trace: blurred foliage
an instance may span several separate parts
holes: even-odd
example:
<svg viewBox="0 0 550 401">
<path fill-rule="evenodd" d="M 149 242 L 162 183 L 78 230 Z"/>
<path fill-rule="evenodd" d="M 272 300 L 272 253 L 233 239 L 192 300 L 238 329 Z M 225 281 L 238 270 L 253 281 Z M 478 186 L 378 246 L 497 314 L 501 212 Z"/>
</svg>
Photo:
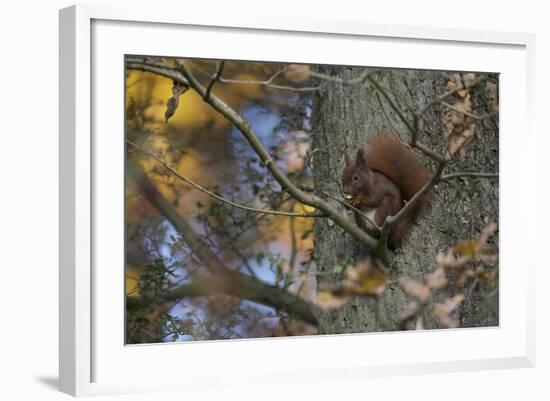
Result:
<svg viewBox="0 0 550 401">
<path fill-rule="evenodd" d="M 302 211 L 303 207 L 296 205 L 271 177 L 249 146 L 223 117 L 212 109 L 193 91 L 175 91 L 172 81 L 148 72 L 126 71 L 126 139 L 151 151 L 183 175 L 231 201 L 260 208 Z M 207 244 L 228 266 L 266 282 L 305 296 L 314 292 L 314 282 L 306 274 L 311 267 L 311 220 L 257 214 L 214 201 L 206 195 L 187 186 L 152 158 L 128 146 L 126 155 L 140 165 L 162 194 L 193 226 Z M 275 329 L 281 332 L 281 318 L 288 324 L 294 319 L 266 306 L 224 295 L 185 298 L 168 304 L 154 301 L 145 308 L 127 309 L 127 343 L 272 336 Z M 129 179 L 126 190 L 126 220 L 127 242 L 126 289 L 128 297 L 145 297 L 158 300 L 161 294 L 179 285 L 189 283 L 195 275 L 206 275 L 207 271 L 167 221 L 138 192 Z M 309 179 L 303 161 L 309 142 L 307 110 L 311 95 L 280 91 L 258 84 L 217 83 L 213 92 L 231 106 L 246 116 L 272 152 L 277 163 L 297 180 L 307 183 Z M 223 76 L 229 80 L 264 80 L 284 69 L 278 64 L 237 62 L 226 62 Z M 195 75 L 206 84 L 216 69 L 216 61 L 193 61 L 191 65 Z M 170 118 L 166 121 L 167 102 L 178 94 L 177 108 L 170 109 Z"/>
</svg>

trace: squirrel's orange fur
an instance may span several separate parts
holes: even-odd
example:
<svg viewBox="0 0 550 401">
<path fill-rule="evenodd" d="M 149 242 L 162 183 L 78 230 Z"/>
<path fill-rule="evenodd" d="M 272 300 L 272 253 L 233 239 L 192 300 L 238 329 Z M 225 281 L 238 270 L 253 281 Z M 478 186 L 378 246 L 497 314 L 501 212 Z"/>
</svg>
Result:
<svg viewBox="0 0 550 401">
<path fill-rule="evenodd" d="M 403 200 L 408 201 L 429 181 L 431 173 L 428 169 L 424 167 L 408 147 L 401 142 L 395 135 L 389 134 L 377 134 L 370 136 L 367 140 L 367 148 L 366 157 L 368 161 L 368 166 L 371 170 L 376 171 L 384 175 L 394 182 L 400 190 Z M 426 205 L 429 201 L 429 194 L 421 199 L 420 205 Z"/>
<path fill-rule="evenodd" d="M 345 195 L 351 201 L 354 206 L 369 216 L 379 227 L 383 224 L 387 216 L 395 215 L 428 181 L 430 177 L 430 171 L 420 163 L 411 150 L 391 134 L 383 133 L 369 136 L 367 143 L 367 150 L 359 149 L 354 162 L 346 154 L 346 165 L 342 175 L 342 184 Z M 431 197 L 427 193 L 408 214 L 393 227 L 390 233 L 390 245 L 396 246 L 408 229 L 419 209 L 429 203 Z M 364 230 L 370 232 L 364 219 L 356 212 L 356 222 Z"/>
</svg>

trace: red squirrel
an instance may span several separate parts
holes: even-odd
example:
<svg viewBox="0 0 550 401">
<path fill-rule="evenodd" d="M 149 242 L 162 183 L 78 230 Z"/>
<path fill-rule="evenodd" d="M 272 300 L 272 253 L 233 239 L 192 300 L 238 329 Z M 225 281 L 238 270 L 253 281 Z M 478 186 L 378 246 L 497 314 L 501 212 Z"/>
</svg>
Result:
<svg viewBox="0 0 550 401">
<path fill-rule="evenodd" d="M 370 218 L 377 226 L 382 226 L 387 216 L 396 215 L 399 211 L 428 181 L 430 177 L 430 171 L 420 163 L 411 150 L 399 141 L 394 135 L 383 133 L 369 136 L 367 140 L 367 150 L 358 148 L 355 162 L 345 153 L 345 167 L 342 174 L 341 180 L 344 198 Z M 415 216 L 419 209 L 429 203 L 430 197 L 428 193 L 417 203 L 415 207 L 394 226 L 389 233 L 388 244 L 392 249 L 396 247 L 412 223 Z M 359 213 L 355 212 L 355 219 L 358 226 L 368 233 L 373 234 L 366 221 Z"/>
</svg>

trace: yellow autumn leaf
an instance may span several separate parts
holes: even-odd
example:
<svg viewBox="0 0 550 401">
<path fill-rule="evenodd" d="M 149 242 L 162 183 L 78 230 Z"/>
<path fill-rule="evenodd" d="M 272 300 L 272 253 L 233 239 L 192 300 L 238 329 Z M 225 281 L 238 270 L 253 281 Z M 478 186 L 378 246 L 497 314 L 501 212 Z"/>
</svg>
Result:
<svg viewBox="0 0 550 401">
<path fill-rule="evenodd" d="M 367 295 L 381 296 L 383 293 L 388 282 L 388 277 L 377 269 L 372 269 L 373 273 L 360 277 L 359 284 L 359 293 Z"/>
<path fill-rule="evenodd" d="M 459 253 L 467 257 L 473 257 L 475 254 L 477 250 L 478 246 L 478 241 L 476 240 L 468 240 L 457 243 L 454 247 L 455 253 Z"/>
<path fill-rule="evenodd" d="M 353 293 L 359 295 L 364 295 L 381 296 L 385 289 L 389 279 L 380 266 L 376 264 L 380 262 L 362 261 L 353 266 L 349 266 L 346 270 L 346 280 L 343 286 Z"/>
<path fill-rule="evenodd" d="M 283 76 L 288 80 L 292 82 L 301 82 L 309 79 L 310 73 L 310 66 L 303 64 L 293 64 L 288 66 L 288 67 Z"/>
<path fill-rule="evenodd" d="M 296 208 L 301 208 L 302 210 L 303 211 L 307 213 L 314 213 L 316 209 L 314 207 L 307 205 L 303 204 L 297 205 L 299 204 L 296 204 Z"/>
</svg>

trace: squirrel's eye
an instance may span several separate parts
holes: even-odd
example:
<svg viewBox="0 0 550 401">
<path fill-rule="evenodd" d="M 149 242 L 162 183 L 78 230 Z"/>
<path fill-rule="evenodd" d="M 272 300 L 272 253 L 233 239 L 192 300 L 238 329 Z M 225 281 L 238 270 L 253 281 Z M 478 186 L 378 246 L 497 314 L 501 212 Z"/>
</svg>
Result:
<svg viewBox="0 0 550 401">
<path fill-rule="evenodd" d="M 353 180 L 356 181 L 359 179 L 359 178 L 358 174 L 354 174 L 353 176 Z"/>
</svg>

